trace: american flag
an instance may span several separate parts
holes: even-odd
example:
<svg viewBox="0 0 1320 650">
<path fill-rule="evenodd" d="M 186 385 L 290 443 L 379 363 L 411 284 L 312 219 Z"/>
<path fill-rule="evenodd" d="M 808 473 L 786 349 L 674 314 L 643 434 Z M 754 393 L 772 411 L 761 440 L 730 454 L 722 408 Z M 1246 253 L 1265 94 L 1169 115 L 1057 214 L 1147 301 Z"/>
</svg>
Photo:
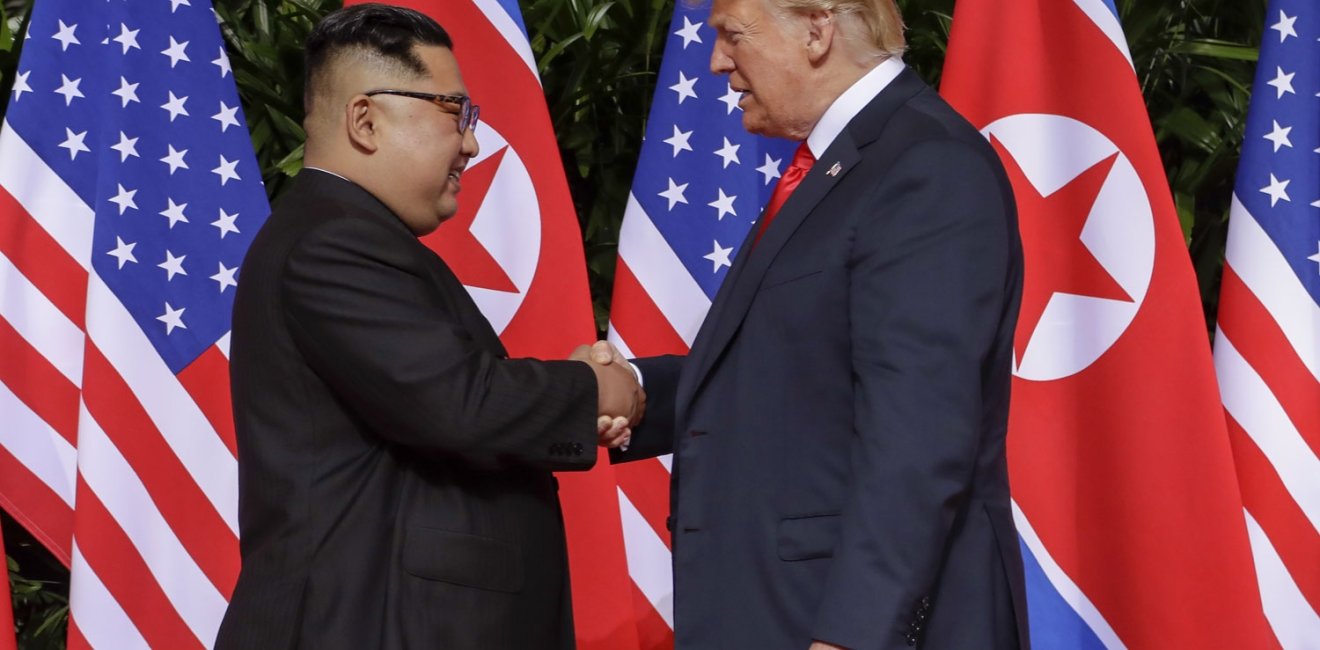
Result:
<svg viewBox="0 0 1320 650">
<path fill-rule="evenodd" d="M 208 0 L 113 1 L 37 0 L 32 14 L 0 138 L 0 477 L 2 504 L 71 568 L 70 648 L 211 647 L 238 571 L 236 458 L 229 406 L 227 343 L 236 273 L 247 246 L 269 211 L 217 20 Z"/>
<path fill-rule="evenodd" d="M 1232 205 L 1215 345 L 1215 363 L 1245 507 L 1248 529 L 1266 616 L 1284 648 L 1320 648 L 1320 469 L 1320 201 L 1320 14 L 1315 3 L 1302 0 L 1273 0 L 1269 5 Z"/>
<path fill-rule="evenodd" d="M 708 71 L 715 32 L 706 22 L 710 4 L 678 2 L 672 19 L 641 154 L 621 230 L 609 338 L 627 356 L 686 354 L 744 239 L 769 198 L 779 177 L 791 160 L 796 143 L 748 135 L 741 124 L 740 94 L 731 89 L 726 79 Z M 616 473 L 629 572 L 635 586 L 638 631 L 642 649 L 672 646 L 673 619 L 670 535 L 667 529 L 669 457 L 618 465 Z"/>
</svg>

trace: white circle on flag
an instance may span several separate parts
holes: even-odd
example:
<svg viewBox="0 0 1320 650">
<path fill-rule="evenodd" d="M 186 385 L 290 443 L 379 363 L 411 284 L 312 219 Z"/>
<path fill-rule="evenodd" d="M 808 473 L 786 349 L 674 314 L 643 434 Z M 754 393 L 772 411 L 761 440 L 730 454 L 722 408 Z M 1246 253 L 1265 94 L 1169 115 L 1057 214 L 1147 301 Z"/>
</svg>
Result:
<svg viewBox="0 0 1320 650">
<path fill-rule="evenodd" d="M 480 151 L 478 156 L 470 161 L 469 166 L 474 166 L 500 150 L 507 148 L 470 228 L 472 234 L 503 269 L 516 288 L 516 292 L 498 291 L 464 285 L 467 290 L 497 333 L 502 333 L 519 309 L 532 283 L 539 259 L 542 236 L 541 214 L 536 188 L 526 166 L 516 151 L 495 128 L 484 121 L 476 131 Z"/>
<path fill-rule="evenodd" d="M 1132 302 L 1055 292 L 1049 299 L 1036 328 L 1014 364 L 1014 374 L 1026 380 L 1049 381 L 1071 376 L 1090 366 L 1112 347 L 1133 321 L 1144 300 L 1153 274 L 1155 249 L 1153 211 L 1148 194 L 1134 166 L 1112 141 L 1089 125 L 1069 117 L 1045 114 L 1018 114 L 999 119 L 983 129 L 981 134 L 999 141 L 1041 196 L 1049 196 L 1098 163 L 1118 154 L 1082 228 L 1080 241 L 1131 298 Z"/>
</svg>

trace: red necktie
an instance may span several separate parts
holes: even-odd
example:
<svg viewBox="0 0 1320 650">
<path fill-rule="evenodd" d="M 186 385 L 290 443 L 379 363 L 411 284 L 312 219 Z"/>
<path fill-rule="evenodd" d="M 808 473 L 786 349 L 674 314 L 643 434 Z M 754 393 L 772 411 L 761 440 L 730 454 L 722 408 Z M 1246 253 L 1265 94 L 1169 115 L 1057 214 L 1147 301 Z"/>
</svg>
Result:
<svg viewBox="0 0 1320 650">
<path fill-rule="evenodd" d="M 783 173 L 761 218 L 759 229 L 753 244 L 754 246 L 764 234 L 772 220 L 815 163 L 815 159 L 808 146 L 804 140 L 798 148 L 788 169 Z"/>
</svg>

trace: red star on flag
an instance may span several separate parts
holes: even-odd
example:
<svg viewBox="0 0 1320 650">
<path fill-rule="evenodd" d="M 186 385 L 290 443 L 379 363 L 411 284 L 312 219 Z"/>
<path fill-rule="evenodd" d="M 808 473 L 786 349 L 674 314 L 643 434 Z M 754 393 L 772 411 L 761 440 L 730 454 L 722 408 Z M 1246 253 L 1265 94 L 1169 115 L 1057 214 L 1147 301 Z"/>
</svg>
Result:
<svg viewBox="0 0 1320 650">
<path fill-rule="evenodd" d="M 423 238 L 423 242 L 440 256 L 452 269 L 462 283 L 467 286 L 517 294 L 518 290 L 501 265 L 472 233 L 471 228 L 475 218 L 482 206 L 506 151 L 505 147 L 478 163 L 467 168 L 462 176 L 462 190 L 459 196 L 459 208 L 455 216 L 445 222 L 433 233 Z"/>
<path fill-rule="evenodd" d="M 1081 240 L 1081 234 L 1096 200 L 1117 158 L 1116 153 L 1098 162 L 1048 196 L 1041 195 L 1012 156 L 997 138 L 991 136 L 991 143 L 1003 161 L 1015 194 L 1024 249 L 1025 273 L 1022 303 L 1015 338 L 1015 350 L 1020 360 L 1039 323 L 1053 294 L 1060 293 L 1131 302 L 1131 298 Z"/>
</svg>

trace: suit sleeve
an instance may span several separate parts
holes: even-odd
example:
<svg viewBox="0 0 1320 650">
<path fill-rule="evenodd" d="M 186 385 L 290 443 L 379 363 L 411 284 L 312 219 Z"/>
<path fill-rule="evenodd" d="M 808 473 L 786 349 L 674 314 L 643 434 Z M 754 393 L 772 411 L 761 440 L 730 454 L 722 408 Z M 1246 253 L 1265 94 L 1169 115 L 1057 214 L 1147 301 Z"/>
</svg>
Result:
<svg viewBox="0 0 1320 650">
<path fill-rule="evenodd" d="M 675 396 L 678 380 L 685 356 L 660 356 L 631 360 L 640 372 L 647 398 L 646 413 L 641 423 L 634 428 L 627 452 L 614 449 L 610 451 L 611 464 L 645 459 L 672 453 L 675 433 Z"/>
<path fill-rule="evenodd" d="M 303 236 L 287 260 L 281 290 L 290 331 L 305 360 L 336 395 L 382 439 L 424 452 L 456 456 L 479 466 L 523 465 L 558 471 L 590 468 L 595 460 L 596 380 L 584 363 L 569 361 L 510 360 L 490 353 L 473 341 L 427 277 L 415 250 L 400 245 L 399 234 L 366 219 L 334 218 Z"/>
<path fill-rule="evenodd" d="M 983 432 L 982 399 L 985 367 L 1008 302 L 1014 226 L 1004 192 L 987 158 L 968 144 L 951 139 L 919 143 L 903 155 L 868 200 L 866 214 L 856 230 L 850 262 L 850 336 L 853 353 L 855 433 L 850 454 L 853 486 L 842 514 L 841 531 L 813 632 L 816 639 L 856 649 L 899 647 L 921 599 L 931 595 L 956 512 L 967 493 Z"/>
</svg>

